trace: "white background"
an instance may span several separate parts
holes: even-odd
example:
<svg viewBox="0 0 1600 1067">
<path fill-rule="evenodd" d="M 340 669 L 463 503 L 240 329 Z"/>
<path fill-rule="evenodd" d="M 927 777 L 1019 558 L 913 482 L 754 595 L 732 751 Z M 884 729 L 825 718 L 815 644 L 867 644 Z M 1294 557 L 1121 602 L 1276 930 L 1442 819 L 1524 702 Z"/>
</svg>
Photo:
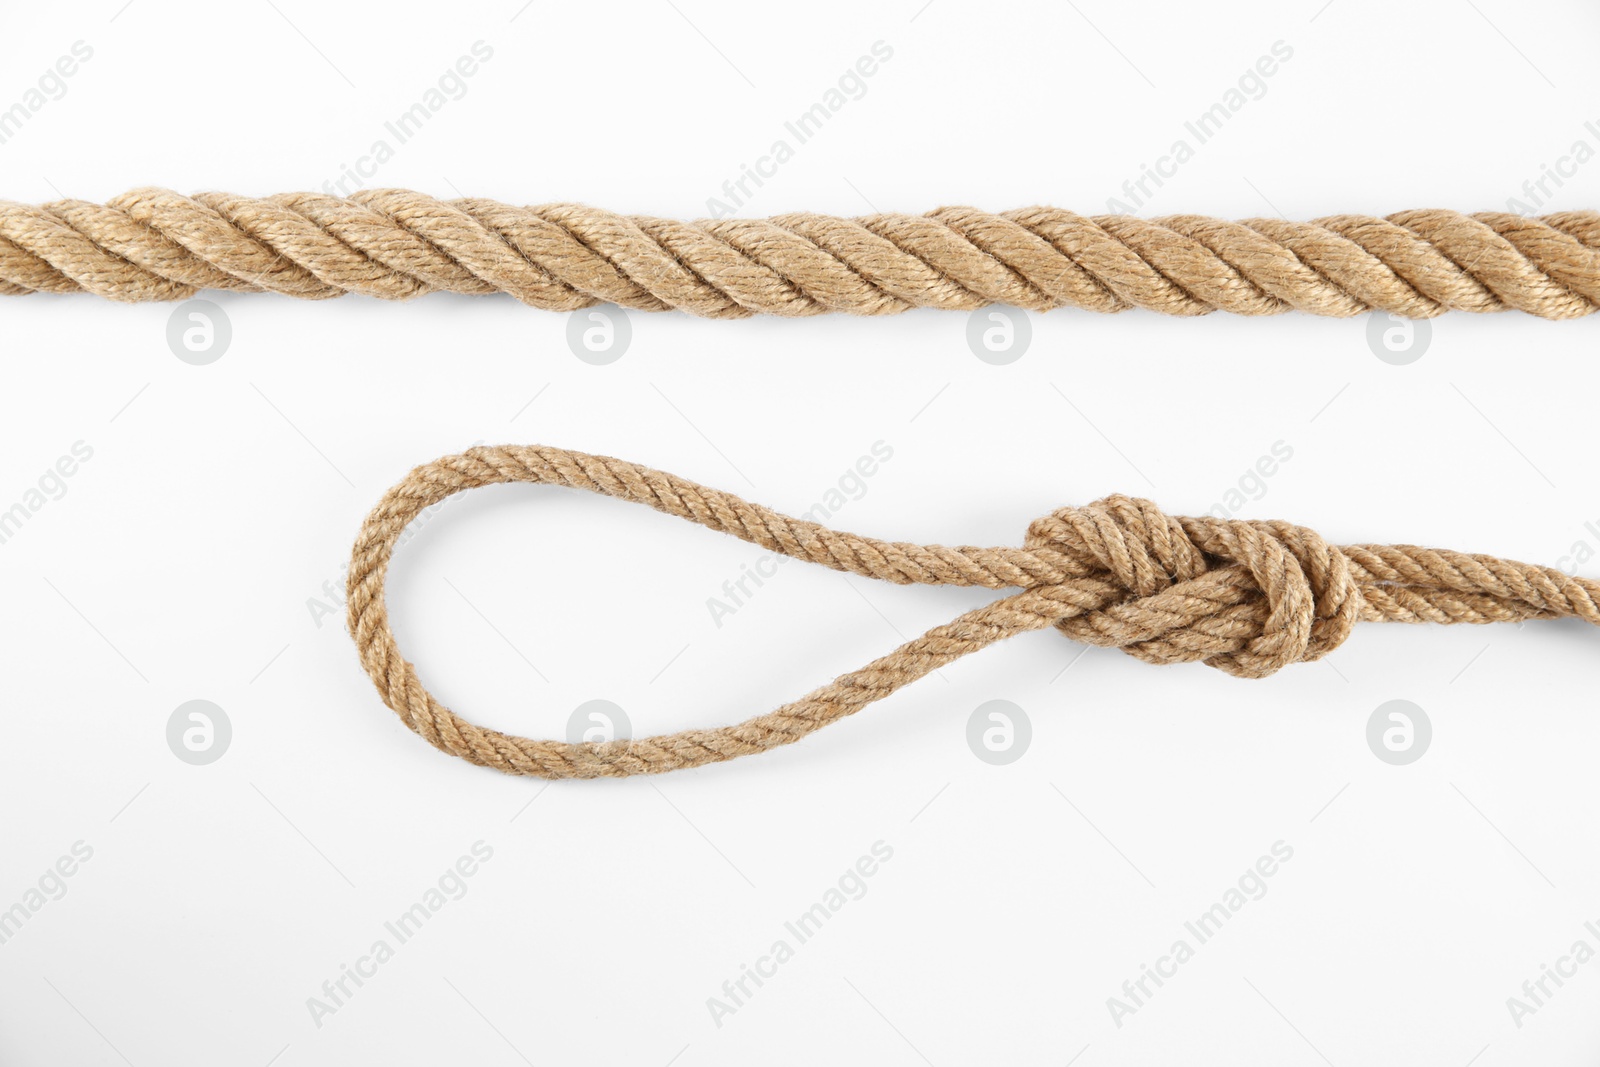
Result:
<svg viewBox="0 0 1600 1067">
<path fill-rule="evenodd" d="M 565 319 L 499 299 L 430 296 L 406 305 L 222 295 L 232 346 L 209 367 L 181 363 L 166 346 L 167 305 L 117 306 L 87 297 L 5 299 L 0 506 L 15 504 L 80 439 L 94 455 L 0 552 L 6 716 L 0 756 L 0 909 L 12 906 L 79 840 L 94 854 L 0 950 L 0 1059 L 8 1064 L 669 1063 L 915 1063 L 1592 1064 L 1600 1054 L 1600 962 L 1590 964 L 1518 1028 L 1505 1003 L 1600 919 L 1594 780 L 1600 636 L 1578 623 L 1486 628 L 1362 627 L 1333 658 L 1249 683 L 1197 666 L 1158 668 L 1035 633 L 977 655 L 788 750 L 662 779 L 555 784 L 505 777 L 441 755 L 404 729 L 373 693 L 336 613 L 317 625 L 307 601 L 340 584 L 351 538 L 367 510 L 410 466 L 478 442 L 536 442 L 626 457 L 799 513 L 880 439 L 894 454 L 834 523 L 867 534 L 934 543 L 1017 544 L 1034 516 L 1119 491 L 1151 497 L 1175 515 L 1207 511 L 1281 440 L 1294 452 L 1241 514 L 1313 526 L 1335 542 L 1426 542 L 1557 565 L 1600 519 L 1593 457 L 1597 322 L 1448 315 L 1421 359 L 1400 367 L 1375 358 L 1362 320 L 1032 316 L 1032 346 L 1007 367 L 974 358 L 963 313 L 722 323 L 635 312 L 625 357 L 593 367 L 568 350 Z M 0 152 L 0 194 L 19 201 L 108 198 L 140 184 L 258 194 L 323 187 L 480 39 L 494 56 L 368 184 L 691 218 L 880 39 L 894 57 L 739 213 L 1055 205 L 1095 214 L 1280 39 L 1294 57 L 1140 212 L 1303 217 L 1428 206 L 1500 210 L 1596 120 L 1595 9 L 1577 3 L 991 4 L 530 3 L 347 7 L 294 0 L 227 5 L 115 1 L 14 9 L 0 47 L 2 108 L 81 39 L 94 55 Z M 584 700 L 615 700 L 641 733 L 733 721 L 775 706 L 995 594 L 878 585 L 794 562 L 719 629 L 705 604 L 758 550 L 642 509 L 579 494 L 514 486 L 452 502 L 398 555 L 390 592 L 399 640 L 435 693 L 477 723 L 555 737 Z M 1279 840 L 1295 854 L 1226 928 L 1119 1029 L 1106 1005 Z M 306 1005 L 479 840 L 494 850 L 467 887 L 320 1027 Z M 720 1027 L 706 1005 L 879 840 L 894 850 L 866 888 Z M 1034 738 L 1018 762 L 990 767 L 967 749 L 968 715 L 993 698 L 1025 708 Z M 1420 761 L 1391 767 L 1367 748 L 1366 721 L 1391 698 L 1424 707 L 1435 735 Z M 191 767 L 167 749 L 167 718 L 191 698 L 223 706 L 234 734 L 220 761 Z M 1547 202 L 1549 211 L 1600 205 L 1600 163 L 1589 163 Z"/>
</svg>

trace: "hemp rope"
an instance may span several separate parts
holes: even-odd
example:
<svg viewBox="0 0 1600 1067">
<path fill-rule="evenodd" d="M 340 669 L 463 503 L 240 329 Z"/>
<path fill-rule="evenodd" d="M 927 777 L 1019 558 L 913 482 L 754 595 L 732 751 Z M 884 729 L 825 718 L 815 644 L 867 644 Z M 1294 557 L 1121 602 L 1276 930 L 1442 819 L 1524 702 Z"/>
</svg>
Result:
<svg viewBox="0 0 1600 1067">
<path fill-rule="evenodd" d="M 119 301 L 177 300 L 202 290 L 271 291 L 309 299 L 354 293 L 399 300 L 436 290 L 470 294 L 506 293 L 539 309 L 569 311 L 603 303 L 650 311 L 676 309 L 711 318 L 895 313 L 915 307 L 967 310 L 1001 303 L 1038 311 L 1067 306 L 1109 313 L 1136 307 L 1178 316 L 1221 310 L 1253 316 L 1294 311 L 1350 317 L 1373 309 L 1421 319 L 1452 309 L 1479 312 L 1515 309 L 1554 320 L 1587 315 L 1600 307 L 1600 211 L 1572 211 L 1531 218 L 1508 213 L 1417 210 L 1387 216 L 1339 215 L 1307 222 L 1257 218 L 1234 222 L 1192 215 L 1147 219 L 1115 215 L 1088 217 L 1045 206 L 992 214 L 965 207 L 942 208 L 927 215 L 879 214 L 850 219 L 797 212 L 768 219 L 676 220 L 618 214 L 573 204 L 516 207 L 485 199 L 440 200 L 405 190 L 363 190 L 347 198 L 299 192 L 258 199 L 211 192 L 188 197 L 163 189 L 139 189 L 101 205 L 72 199 L 37 206 L 0 201 L 0 294 L 85 291 Z"/>
<path fill-rule="evenodd" d="M 508 773 L 553 778 L 618 777 L 696 767 L 790 744 L 961 657 L 1020 633 L 1053 626 L 1075 641 L 1120 649 L 1150 663 L 1202 662 L 1240 677 L 1261 678 L 1291 663 L 1314 660 L 1337 648 L 1357 622 L 1486 623 L 1575 616 L 1600 625 L 1600 581 L 1571 577 L 1558 570 L 1481 555 L 1400 545 L 1333 546 L 1309 529 L 1282 522 L 1168 517 L 1149 501 L 1114 495 L 1084 507 L 1066 507 L 1031 523 L 1022 548 L 943 547 L 880 541 L 795 519 L 723 492 L 623 460 L 540 446 L 479 447 L 417 467 L 385 495 L 366 520 L 353 546 L 348 582 L 348 624 L 362 662 L 385 703 L 415 732 L 449 754 Z M 975 609 L 787 705 L 734 725 L 636 739 L 577 743 L 523 738 L 476 726 L 437 702 L 399 651 L 387 617 L 383 586 L 393 549 L 406 525 L 424 509 L 467 489 L 510 481 L 565 486 L 640 503 L 797 559 L 892 582 L 1022 589 Z"/>
</svg>

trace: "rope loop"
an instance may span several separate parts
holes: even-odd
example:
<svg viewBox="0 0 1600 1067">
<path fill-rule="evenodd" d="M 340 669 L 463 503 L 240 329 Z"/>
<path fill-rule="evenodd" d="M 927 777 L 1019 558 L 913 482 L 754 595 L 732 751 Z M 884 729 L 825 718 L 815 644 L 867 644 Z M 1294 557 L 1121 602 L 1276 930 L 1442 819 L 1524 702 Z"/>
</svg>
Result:
<svg viewBox="0 0 1600 1067">
<path fill-rule="evenodd" d="M 835 531 L 653 469 L 611 458 L 540 446 L 477 447 L 416 468 L 384 496 L 365 521 L 353 547 L 348 580 L 348 625 L 363 664 L 385 703 L 413 730 L 443 751 L 507 773 L 553 778 L 617 777 L 695 767 L 787 745 L 974 651 L 1021 633 L 1053 627 L 1074 641 L 1117 648 L 1150 663 L 1200 662 L 1240 677 L 1261 678 L 1293 663 L 1316 660 L 1341 645 L 1358 621 L 1480 623 L 1575 617 L 1600 626 L 1600 583 L 1549 568 L 1486 556 L 1400 545 L 1333 546 L 1312 530 L 1284 522 L 1169 516 L 1148 500 L 1115 495 L 1082 507 L 1065 507 L 1031 523 L 1021 548 L 925 545 L 887 541 Z M 960 585 L 1019 590 L 940 625 L 888 654 L 774 711 L 731 725 L 635 739 L 576 743 L 519 737 L 473 725 L 434 699 L 400 653 L 388 621 L 383 589 L 392 553 L 408 523 L 426 508 L 467 489 L 510 481 L 576 488 L 643 504 L 773 551 L 841 571 L 896 583 Z"/>
</svg>

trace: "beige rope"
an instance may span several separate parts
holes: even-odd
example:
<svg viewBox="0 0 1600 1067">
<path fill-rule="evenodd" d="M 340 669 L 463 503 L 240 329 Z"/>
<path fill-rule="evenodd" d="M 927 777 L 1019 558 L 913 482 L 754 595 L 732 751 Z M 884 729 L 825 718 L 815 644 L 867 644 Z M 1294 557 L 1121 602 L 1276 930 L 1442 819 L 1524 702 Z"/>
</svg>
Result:
<svg viewBox="0 0 1600 1067">
<path fill-rule="evenodd" d="M 654 773 L 717 762 L 791 743 L 970 653 L 1019 633 L 1053 626 L 1073 640 L 1120 649 L 1151 663 L 1202 662 L 1241 677 L 1262 677 L 1292 663 L 1317 659 L 1341 644 L 1357 621 L 1482 623 L 1575 616 L 1600 625 L 1600 581 L 1571 577 L 1556 569 L 1443 550 L 1383 545 L 1331 546 L 1313 531 L 1281 522 L 1168 517 L 1148 501 L 1119 496 L 1056 512 L 1031 524 L 1022 548 L 943 547 L 879 541 L 789 517 L 717 490 L 622 460 L 539 446 L 478 447 L 417 468 L 388 492 L 368 517 L 353 547 L 348 583 L 348 623 L 362 661 L 385 703 L 414 731 L 449 754 L 512 774 L 573 779 Z M 785 555 L 892 582 L 1022 589 L 961 616 L 790 704 L 735 725 L 637 739 L 582 743 L 528 739 L 474 726 L 442 705 L 426 690 L 395 644 L 384 601 L 384 581 L 396 540 L 417 513 L 459 491 L 508 481 L 567 486 L 641 503 Z"/>
<path fill-rule="evenodd" d="M 682 221 L 618 214 L 572 204 L 519 208 L 480 198 L 443 201 L 405 190 L 365 190 L 347 198 L 300 192 L 259 199 L 214 193 L 186 197 L 164 189 L 140 189 L 101 205 L 71 199 L 36 206 L 0 201 L 0 293 L 85 291 L 120 301 L 175 300 L 205 289 L 271 291 L 312 299 L 355 293 L 398 300 L 437 290 L 473 294 L 504 292 L 541 309 L 568 311 L 606 302 L 642 310 L 678 309 L 711 318 L 828 313 L 890 314 L 918 306 L 969 311 L 995 302 L 1039 311 L 1070 306 L 1111 313 L 1135 307 L 1183 316 L 1222 310 L 1251 316 L 1289 311 L 1345 317 L 1376 309 L 1419 319 L 1451 309 L 1482 312 L 1511 308 L 1548 318 L 1583 317 L 1600 306 L 1600 212 L 1580 211 L 1533 217 L 1418 209 L 1381 218 L 1347 214 L 1303 222 L 1266 219 L 1087 217 L 1044 206 L 991 215 L 971 208 L 944 208 L 923 216 L 884 214 L 847 218 L 800 213 L 771 218 Z"/>
</svg>

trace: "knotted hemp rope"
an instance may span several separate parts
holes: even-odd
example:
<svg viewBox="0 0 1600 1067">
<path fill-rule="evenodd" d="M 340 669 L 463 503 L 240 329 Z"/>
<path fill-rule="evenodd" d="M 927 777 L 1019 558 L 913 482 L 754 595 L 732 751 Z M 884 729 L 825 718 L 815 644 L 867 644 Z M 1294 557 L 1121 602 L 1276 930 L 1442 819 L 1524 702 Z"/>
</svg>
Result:
<svg viewBox="0 0 1600 1067">
<path fill-rule="evenodd" d="M 1339 215 L 1305 222 L 1258 218 L 1235 222 L 1200 216 L 1084 216 L 1045 206 L 994 214 L 959 206 L 921 215 L 883 214 L 846 218 L 800 213 L 769 218 L 686 221 L 622 215 L 570 203 L 520 208 L 484 199 L 441 200 L 405 190 L 364 190 L 347 198 L 294 192 L 260 199 L 210 192 L 189 198 L 164 189 L 140 189 L 101 205 L 70 199 L 37 206 L 0 201 L 0 294 L 85 291 L 120 301 L 175 300 L 205 289 L 273 292 L 320 299 L 352 292 L 398 300 L 437 290 L 471 294 L 506 293 L 531 306 L 565 312 L 606 302 L 641 310 L 677 309 L 711 318 L 893 313 L 916 307 L 968 310 L 999 303 L 1040 311 L 1065 306 L 1112 313 L 1136 307 L 1179 316 L 1221 310 L 1251 316 L 1294 311 L 1346 317 L 1374 309 L 1420 319 L 1452 309 L 1479 312 L 1513 309 L 1556 320 L 1587 315 L 1600 307 L 1600 211 L 1575 211 L 1536 217 L 1417 209 L 1388 216 Z"/>
<path fill-rule="evenodd" d="M 1339 646 L 1357 621 L 1483 623 L 1575 616 L 1600 625 L 1600 581 L 1571 577 L 1555 569 L 1445 550 L 1383 545 L 1331 546 L 1312 530 L 1282 522 L 1169 517 L 1148 501 L 1120 496 L 1058 511 L 1031 524 L 1022 548 L 943 547 L 881 541 L 798 520 L 711 488 L 625 461 L 542 446 L 480 447 L 418 467 L 386 494 L 367 518 L 354 545 L 348 580 L 348 624 L 363 663 L 385 702 L 413 730 L 445 752 L 509 773 L 556 779 L 656 773 L 717 762 L 791 743 L 962 657 L 1022 632 L 1053 626 L 1075 641 L 1117 648 L 1153 664 L 1199 661 L 1241 677 L 1261 678 L 1291 663 L 1317 659 Z M 475 726 L 436 701 L 398 650 L 388 619 L 383 588 L 392 551 L 406 525 L 422 510 L 464 490 L 509 481 L 566 486 L 640 503 L 791 557 L 886 581 L 1022 589 L 916 637 L 889 654 L 765 715 L 728 726 L 637 739 L 578 743 L 523 738 Z"/>
</svg>

